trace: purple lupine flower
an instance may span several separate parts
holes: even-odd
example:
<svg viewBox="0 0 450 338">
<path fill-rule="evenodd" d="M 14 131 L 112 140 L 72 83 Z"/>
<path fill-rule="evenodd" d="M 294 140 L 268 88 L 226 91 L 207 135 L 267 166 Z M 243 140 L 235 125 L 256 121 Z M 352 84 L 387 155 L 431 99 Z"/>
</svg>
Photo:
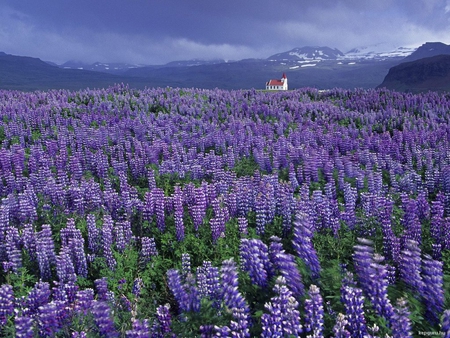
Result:
<svg viewBox="0 0 450 338">
<path fill-rule="evenodd" d="M 8 317 L 13 315 L 14 309 L 14 303 L 15 305 L 13 287 L 8 284 L 4 284 L 0 286 L 0 327 L 5 325 L 7 323 Z"/>
<path fill-rule="evenodd" d="M 149 222 L 153 221 L 152 220 L 152 217 L 154 214 L 155 207 L 153 199 L 153 195 L 150 189 L 150 191 L 145 193 L 144 198 L 143 219 Z"/>
<path fill-rule="evenodd" d="M 52 337 L 62 328 L 62 324 L 60 319 L 60 315 L 59 311 L 60 307 L 57 301 L 53 301 L 39 307 L 39 310 L 37 320 L 38 325 L 39 329 L 39 335 L 42 337 Z"/>
<path fill-rule="evenodd" d="M 242 308 L 232 308 L 232 318 L 233 318 L 230 322 L 229 329 L 230 327 L 230 333 L 231 337 L 241 337 L 243 338 L 250 337 L 249 326 L 250 326 L 249 317 L 246 309 Z"/>
<path fill-rule="evenodd" d="M 360 238 L 359 240 L 360 244 L 355 246 L 354 261 L 359 283 L 361 284 L 363 290 L 371 302 L 377 314 L 384 317 L 389 321 L 393 313 L 393 308 L 388 297 L 387 289 L 389 282 L 387 278 L 387 271 L 386 267 L 380 264 L 385 259 L 381 255 L 373 254 L 374 250 L 372 246 L 372 241 Z"/>
<path fill-rule="evenodd" d="M 423 220 L 429 217 L 430 213 L 430 208 L 427 197 L 427 193 L 423 191 L 419 192 L 419 193 L 417 197 L 417 212 L 419 219 L 419 220 Z"/>
<path fill-rule="evenodd" d="M 125 251 L 126 247 L 126 243 L 122 226 L 121 227 L 120 222 L 116 222 L 114 227 L 113 230 L 113 235 L 115 246 L 118 252 L 122 253 Z"/>
<path fill-rule="evenodd" d="M 221 269 L 222 283 L 222 298 L 225 304 L 229 308 L 243 308 L 248 309 L 245 299 L 238 289 L 238 274 L 235 262 L 231 259 L 223 261 Z"/>
<path fill-rule="evenodd" d="M 54 243 L 52 237 L 51 227 L 47 224 L 42 224 L 42 230 L 37 234 L 36 249 L 37 257 L 40 273 L 42 279 L 47 280 L 51 279 L 51 272 L 50 265 L 56 263 L 56 257 L 54 249 Z"/>
<path fill-rule="evenodd" d="M 108 291 L 109 293 L 107 279 L 108 278 L 104 277 L 94 281 L 95 286 L 97 293 L 97 300 L 102 301 L 107 301 L 108 299 Z"/>
<path fill-rule="evenodd" d="M 25 316 L 17 316 L 16 315 L 15 320 L 16 338 L 33 338 L 34 336 L 34 321 L 31 317 Z"/>
<path fill-rule="evenodd" d="M 176 234 L 177 241 L 181 241 L 183 240 L 185 235 L 185 231 L 183 219 L 184 209 L 183 210 L 182 193 L 181 189 L 178 185 L 177 187 L 176 185 L 173 197 L 174 209 L 174 215 Z"/>
<path fill-rule="evenodd" d="M 133 295 L 138 298 L 139 297 L 141 293 L 141 289 L 143 284 L 143 282 L 141 278 L 136 278 L 133 283 L 132 292 Z"/>
<path fill-rule="evenodd" d="M 224 237 L 225 233 L 225 224 L 228 219 L 228 213 L 227 215 L 228 209 L 222 207 L 223 194 L 220 197 L 213 199 L 211 203 L 213 208 L 215 217 L 210 220 L 210 224 L 212 233 L 213 242 L 217 241 L 219 237 Z"/>
<path fill-rule="evenodd" d="M 294 223 L 294 231 L 293 246 L 296 251 L 298 256 L 302 259 L 311 272 L 312 278 L 319 278 L 321 269 L 319 260 L 318 259 L 316 251 L 314 248 L 311 240 L 313 236 L 311 229 L 311 222 L 309 216 L 303 213 L 299 213 Z"/>
<path fill-rule="evenodd" d="M 191 267 L 191 262 L 190 255 L 187 253 L 183 253 L 181 258 L 182 260 L 181 276 L 182 280 L 186 280 L 187 276 L 191 274 L 192 274 Z"/>
<path fill-rule="evenodd" d="M 273 268 L 269 258 L 267 246 L 259 239 L 252 239 L 242 238 L 240 246 L 241 268 L 248 273 L 253 284 L 257 285 L 263 288 L 267 287 L 270 279 L 273 275 Z"/>
<path fill-rule="evenodd" d="M 265 228 L 267 222 L 268 224 L 267 209 L 267 201 L 265 196 L 263 192 L 259 192 L 255 200 L 256 223 L 256 231 L 259 236 L 262 236 L 265 232 Z"/>
<path fill-rule="evenodd" d="M 195 312 L 199 312 L 200 310 L 200 294 L 196 285 L 195 275 L 191 274 L 186 275 L 185 284 L 185 288 L 187 292 L 188 297 L 189 297 L 188 301 L 190 310 Z"/>
<path fill-rule="evenodd" d="M 242 237 L 242 235 L 247 235 L 248 233 L 248 219 L 244 217 L 238 217 L 238 223 L 239 233 L 240 233 Z"/>
<path fill-rule="evenodd" d="M 72 253 L 72 257 L 77 275 L 81 276 L 86 278 L 88 274 L 87 262 L 87 258 L 84 251 L 84 239 L 81 235 L 81 231 L 80 233 L 80 237 L 77 237 L 70 241 L 70 245 Z"/>
<path fill-rule="evenodd" d="M 93 317 L 99 333 L 101 337 L 113 338 L 119 336 L 114 326 L 113 318 L 112 320 L 111 315 L 111 311 L 110 307 L 107 302 L 101 301 L 97 301 L 93 303 L 92 311 Z"/>
<path fill-rule="evenodd" d="M 411 240 L 417 241 L 420 246 L 422 236 L 421 235 L 421 224 L 418 216 L 417 207 L 417 202 L 412 199 L 408 199 L 404 208 L 405 213 L 402 222 L 404 229 L 405 229 L 402 237 L 402 241 Z"/>
<path fill-rule="evenodd" d="M 128 338 L 146 338 L 150 337 L 150 333 L 149 324 L 147 319 L 142 320 L 134 319 L 132 323 L 132 330 L 130 330 L 126 331 L 126 333 L 125 337 Z"/>
<path fill-rule="evenodd" d="M 172 332 L 171 329 L 171 316 L 169 311 L 170 309 L 170 308 L 169 304 L 157 306 L 156 315 L 158 323 L 158 328 L 160 332 L 163 336 L 168 335 Z"/>
<path fill-rule="evenodd" d="M 345 316 L 341 313 L 339 313 L 336 318 L 336 322 L 333 328 L 334 337 L 337 338 L 348 338 L 351 336 L 350 332 L 346 329 L 348 322 Z"/>
<path fill-rule="evenodd" d="M 302 333 L 302 326 L 300 320 L 300 314 L 297 308 L 299 304 L 285 284 L 286 280 L 281 276 L 277 278 L 274 288 L 276 296 L 272 297 L 270 302 L 265 304 L 265 309 L 270 313 L 264 313 L 261 318 L 262 330 L 261 337 L 280 337 L 297 336 Z"/>
<path fill-rule="evenodd" d="M 22 231 L 22 239 L 23 245 L 30 258 L 30 260 L 35 261 L 36 259 L 36 235 L 32 224 L 29 223 L 24 225 L 24 227 Z"/>
<path fill-rule="evenodd" d="M 450 338 L 450 310 L 445 310 L 441 318 L 441 331 L 444 333 L 444 337 L 446 338 Z"/>
<path fill-rule="evenodd" d="M 156 245 L 154 238 L 145 237 L 141 237 L 141 246 L 140 257 L 141 261 L 145 266 L 151 259 L 151 257 L 159 255 L 157 250 Z"/>
<path fill-rule="evenodd" d="M 212 238 L 213 243 L 216 243 L 219 238 L 224 236 L 223 229 L 224 231 L 224 223 L 220 218 L 214 217 L 209 220 L 211 230 Z"/>
<path fill-rule="evenodd" d="M 72 338 L 87 338 L 87 336 L 86 332 L 82 331 L 78 332 L 73 332 L 72 334 Z"/>
<path fill-rule="evenodd" d="M 179 271 L 174 269 L 167 270 L 168 284 L 169 288 L 172 292 L 178 304 L 181 311 L 186 312 L 190 310 L 189 297 L 180 277 Z"/>
<path fill-rule="evenodd" d="M 295 189 L 287 184 L 280 184 L 279 187 L 277 204 L 279 205 L 279 212 L 282 217 L 282 226 L 283 224 L 282 233 L 282 237 L 286 237 L 290 234 L 292 227 L 292 211 L 294 208 L 294 199 L 293 194 Z"/>
<path fill-rule="evenodd" d="M 13 272 L 17 273 L 18 269 L 22 267 L 22 257 L 20 248 L 17 244 L 16 238 L 18 237 L 18 230 L 13 227 L 9 227 L 6 232 L 6 239 L 5 244 L 6 254 L 8 259 L 9 267 Z"/>
<path fill-rule="evenodd" d="M 442 235 L 442 224 L 444 221 L 444 206 L 441 200 L 437 199 L 436 200 L 431 202 L 431 214 L 430 231 L 431 235 L 433 238 L 437 243 L 441 243 Z"/>
<path fill-rule="evenodd" d="M 390 323 L 391 323 L 391 327 L 393 338 L 407 338 L 412 337 L 412 327 L 411 322 L 409 318 L 410 313 L 408 309 L 406 300 L 402 298 L 397 300 L 397 305 L 394 309 L 394 313 L 392 316 Z"/>
<path fill-rule="evenodd" d="M 152 168 L 148 168 L 147 171 L 147 175 L 149 191 L 157 187 L 155 177 L 154 170 Z"/>
<path fill-rule="evenodd" d="M 223 326 L 221 327 L 215 326 L 214 329 L 216 333 L 215 332 L 215 337 L 221 338 L 230 337 L 231 331 L 231 329 L 227 326 Z"/>
<path fill-rule="evenodd" d="M 164 192 L 161 188 L 156 188 L 151 190 L 152 197 L 154 204 L 155 211 L 156 217 L 156 222 L 158 229 L 162 232 L 164 232 L 165 228 L 165 199 Z"/>
<path fill-rule="evenodd" d="M 48 303 L 50 298 L 51 292 L 49 283 L 40 281 L 35 284 L 33 288 L 29 293 L 26 300 L 26 307 L 23 311 L 23 315 L 33 317 L 37 312 L 39 307 Z"/>
<path fill-rule="evenodd" d="M 293 255 L 285 253 L 280 238 L 273 236 L 271 238 L 272 242 L 269 247 L 269 251 L 270 259 L 275 269 L 285 278 L 287 287 L 288 287 L 296 298 L 301 298 L 304 294 L 304 287 L 301 275 L 297 267 L 297 264 Z"/>
<path fill-rule="evenodd" d="M 57 258 L 57 275 L 60 282 L 60 283 L 64 283 L 75 282 L 77 277 L 76 276 L 74 267 L 68 250 L 70 249 L 65 246 L 66 247 L 62 247 L 61 251 L 58 257 Z"/>
<path fill-rule="evenodd" d="M 88 249 L 94 254 L 98 254 L 100 251 L 100 247 L 101 241 L 100 232 L 96 225 L 96 222 L 95 215 L 91 214 L 88 214 L 86 218 L 87 227 L 88 235 Z"/>
<path fill-rule="evenodd" d="M 208 297 L 210 300 L 214 301 L 214 306 L 219 308 L 221 299 L 221 291 L 222 287 L 220 283 L 220 279 L 219 270 L 217 267 L 213 267 L 209 261 L 204 261 L 202 266 L 197 269 L 197 280 L 199 292 L 201 297 L 204 296 Z"/>
<path fill-rule="evenodd" d="M 422 264 L 423 291 L 422 294 L 427 309 L 426 314 L 426 318 L 432 323 L 437 324 L 444 308 L 445 297 L 444 296 L 443 269 L 443 262 L 441 261 L 433 260 L 429 255 L 425 255 Z"/>
<path fill-rule="evenodd" d="M 201 338 L 206 338 L 213 337 L 215 332 L 215 326 L 210 324 L 208 325 L 202 325 L 199 327 L 200 335 Z"/>
<path fill-rule="evenodd" d="M 421 262 L 421 252 L 417 242 L 412 240 L 408 240 L 405 244 L 405 249 L 401 251 L 401 257 L 400 259 L 401 263 L 399 267 L 400 278 L 410 289 L 418 294 L 422 294 L 423 284 L 422 278 L 420 274 Z"/>
<path fill-rule="evenodd" d="M 311 332 L 314 337 L 323 337 L 323 330 L 324 326 L 323 315 L 324 312 L 323 307 L 323 300 L 320 294 L 320 290 L 315 284 L 311 285 L 308 293 L 310 298 L 305 300 L 305 328 L 307 332 Z"/>
<path fill-rule="evenodd" d="M 355 338 L 364 337 L 367 333 L 367 329 L 363 306 L 364 302 L 364 298 L 362 294 L 362 290 L 352 286 L 352 276 L 349 272 L 348 275 L 343 279 L 343 283 L 341 289 L 341 301 L 344 305 L 346 313 L 346 318 L 348 321 L 348 329 L 351 334 L 351 337 Z"/>
<path fill-rule="evenodd" d="M 108 267 L 112 270 L 114 270 L 117 264 L 117 263 L 113 255 L 112 249 L 113 243 L 113 221 L 110 215 L 105 215 L 103 219 L 102 236 L 102 240 L 103 256 L 105 257 Z"/>
<path fill-rule="evenodd" d="M 77 291 L 75 302 L 75 311 L 84 315 L 85 316 L 89 313 L 91 308 L 92 308 L 94 300 L 94 290 L 89 288 L 86 289 Z"/>
<path fill-rule="evenodd" d="M 383 252 L 386 259 L 391 260 L 398 262 L 400 254 L 400 239 L 396 237 L 392 228 L 391 220 L 393 207 L 393 202 L 391 199 L 383 198 L 381 202 L 382 206 L 381 211 L 379 215 L 379 219 L 383 235 Z"/>
</svg>

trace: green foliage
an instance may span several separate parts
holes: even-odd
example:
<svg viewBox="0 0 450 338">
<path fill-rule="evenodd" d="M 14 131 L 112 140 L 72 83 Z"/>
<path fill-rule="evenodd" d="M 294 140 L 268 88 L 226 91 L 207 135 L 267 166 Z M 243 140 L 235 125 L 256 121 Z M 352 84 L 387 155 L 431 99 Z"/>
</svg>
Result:
<svg viewBox="0 0 450 338">
<path fill-rule="evenodd" d="M 243 157 L 235 163 L 233 170 L 237 175 L 237 177 L 248 176 L 252 176 L 255 171 L 260 169 L 259 166 L 254 159 L 253 156 L 249 156 L 251 157 Z"/>
<path fill-rule="evenodd" d="M 6 136 L 5 131 L 3 126 L 0 126 L 0 143 L 2 143 L 6 138 Z"/>
</svg>

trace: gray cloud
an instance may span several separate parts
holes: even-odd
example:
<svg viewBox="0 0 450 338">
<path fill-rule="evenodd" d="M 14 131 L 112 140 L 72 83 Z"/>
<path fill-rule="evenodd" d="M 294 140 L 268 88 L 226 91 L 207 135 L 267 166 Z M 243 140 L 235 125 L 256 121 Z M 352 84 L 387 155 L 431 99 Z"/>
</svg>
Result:
<svg viewBox="0 0 450 338">
<path fill-rule="evenodd" d="M 76 59 L 88 62 L 100 61 L 109 62 L 119 61 L 152 64 L 159 64 L 175 60 L 193 58 L 214 58 L 237 59 L 253 57 L 260 58 L 296 47 L 307 45 L 325 45 L 346 51 L 354 47 L 386 42 L 398 45 L 419 45 L 427 41 L 439 41 L 450 43 L 448 33 L 450 26 L 450 0 L 380 0 L 376 1 L 360 0 L 284 1 L 256 0 L 208 0 L 177 1 L 173 0 L 132 0 L 127 2 L 116 0 L 82 0 L 74 1 L 66 0 L 14 1 L 0 0 L 0 50 L 8 53 L 33 56 L 61 63 L 70 59 Z"/>
</svg>

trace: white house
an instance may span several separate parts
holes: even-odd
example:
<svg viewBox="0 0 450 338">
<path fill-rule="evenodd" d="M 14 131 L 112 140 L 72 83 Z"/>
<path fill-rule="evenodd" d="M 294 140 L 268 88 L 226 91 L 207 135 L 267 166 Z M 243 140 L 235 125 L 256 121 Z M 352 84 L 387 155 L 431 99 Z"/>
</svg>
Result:
<svg viewBox="0 0 450 338">
<path fill-rule="evenodd" d="M 287 77 L 285 73 L 284 72 L 281 79 L 273 79 L 269 80 L 266 84 L 266 90 L 288 90 L 288 82 Z"/>
</svg>

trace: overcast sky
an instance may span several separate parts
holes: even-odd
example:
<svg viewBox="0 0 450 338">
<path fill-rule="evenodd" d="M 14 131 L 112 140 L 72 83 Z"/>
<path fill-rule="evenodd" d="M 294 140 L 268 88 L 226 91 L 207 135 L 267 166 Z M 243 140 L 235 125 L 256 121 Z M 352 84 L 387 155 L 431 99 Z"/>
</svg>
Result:
<svg viewBox="0 0 450 338">
<path fill-rule="evenodd" d="M 221 58 L 228 60 L 237 60 L 245 58 L 266 58 L 273 54 L 304 46 L 328 46 L 345 52 L 353 48 L 381 43 L 389 43 L 399 46 L 418 46 L 428 41 L 450 42 L 450 0 L 241 0 L 0 0 L 0 50 L 9 54 L 32 56 L 60 64 L 69 60 L 79 60 L 85 62 L 125 62 L 145 64 L 162 64 L 176 60 Z"/>
</svg>

